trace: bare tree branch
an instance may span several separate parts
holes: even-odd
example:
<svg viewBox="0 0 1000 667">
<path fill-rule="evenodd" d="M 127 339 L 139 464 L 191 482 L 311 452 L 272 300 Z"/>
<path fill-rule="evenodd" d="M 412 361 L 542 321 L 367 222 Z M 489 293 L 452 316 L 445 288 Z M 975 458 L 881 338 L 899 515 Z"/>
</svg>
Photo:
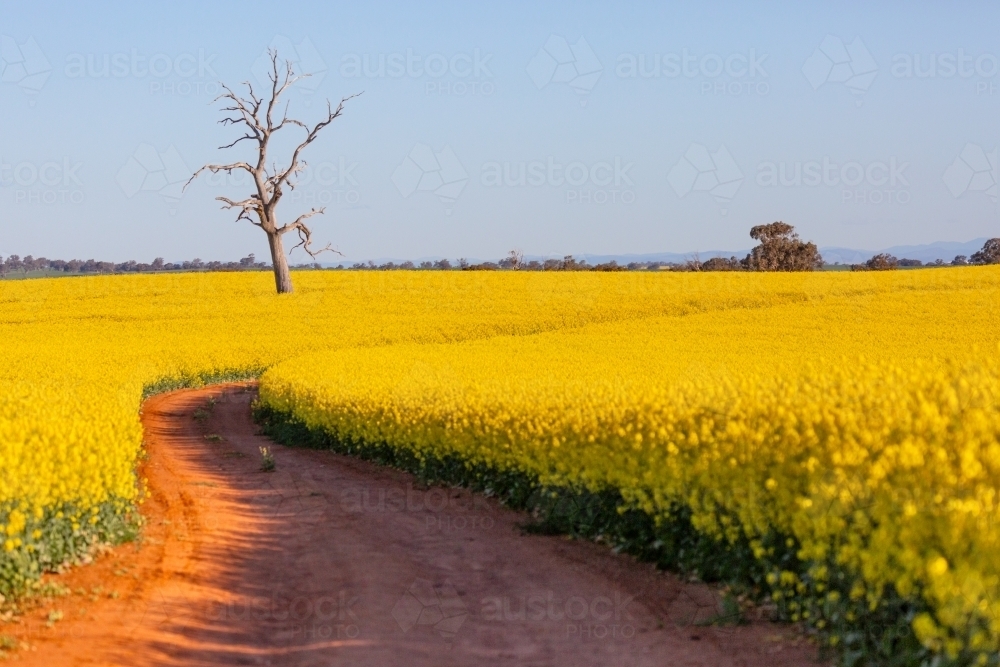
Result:
<svg viewBox="0 0 1000 667">
<path fill-rule="evenodd" d="M 222 209 L 241 209 L 235 221 L 244 219 L 259 227 L 263 227 L 263 223 L 250 217 L 249 213 L 256 213 L 259 219 L 261 210 L 260 201 L 255 194 L 250 197 L 241 201 L 235 201 L 223 196 L 216 197 L 216 201 L 223 201 Z"/>
<path fill-rule="evenodd" d="M 250 165 L 244 162 L 238 162 L 227 165 L 221 165 L 211 164 L 205 165 L 198 169 L 188 180 L 183 187 L 182 191 L 186 190 L 187 186 L 193 181 L 204 171 L 210 171 L 214 174 L 224 171 L 228 173 L 238 169 L 242 169 L 253 175 L 254 171 Z"/>
<path fill-rule="evenodd" d="M 335 112 L 327 99 L 327 118 L 315 124 L 303 142 L 299 144 L 293 152 L 290 165 L 283 173 L 272 178 L 276 194 L 283 183 L 287 183 L 288 179 L 300 170 L 299 163 L 299 156 L 304 148 L 314 141 L 320 131 L 331 123 L 342 114 L 346 102 L 361 94 L 359 93 L 341 99 Z M 302 127 L 307 127 L 300 122 L 295 122 Z"/>
<path fill-rule="evenodd" d="M 241 141 L 246 140 L 256 140 L 257 138 L 256 136 L 248 133 L 241 137 L 240 137 L 229 144 L 224 145 L 219 147 L 220 150 L 230 148 L 234 146 Z"/>
<path fill-rule="evenodd" d="M 325 207 L 318 209 L 313 208 L 308 212 L 299 216 L 295 221 L 286 224 L 277 230 L 277 233 L 282 234 L 302 226 L 303 221 L 316 215 L 321 215 L 325 213 Z"/>
<path fill-rule="evenodd" d="M 283 225 L 278 231 L 279 234 L 283 234 L 293 230 L 297 231 L 300 241 L 290 249 L 289 254 L 297 248 L 301 247 L 314 259 L 323 252 L 329 251 L 344 256 L 339 251 L 333 248 L 329 243 L 321 249 L 314 251 L 310 247 L 312 242 L 311 237 L 311 231 L 308 226 L 304 224 L 305 220 L 316 215 L 321 215 L 325 213 L 325 208 L 315 209 L 299 216 L 295 221 Z"/>
<path fill-rule="evenodd" d="M 240 115 L 237 117 L 226 116 L 218 122 L 223 125 L 230 125 L 244 122 L 254 133 L 258 139 L 262 139 L 264 135 L 263 128 L 259 120 L 258 115 L 262 100 L 257 99 L 252 90 L 252 86 L 248 80 L 243 83 L 250 90 L 251 100 L 240 97 L 227 86 L 222 83 L 222 87 L 226 92 L 219 95 L 214 101 L 230 99 L 234 105 L 221 108 L 223 112 L 230 112 Z"/>
<path fill-rule="evenodd" d="M 310 248 L 311 244 L 311 232 L 307 226 L 301 224 L 296 227 L 300 241 L 289 250 L 289 255 L 297 248 L 302 247 L 307 254 L 315 260 L 319 254 L 329 251 L 342 256 L 344 255 L 329 243 L 321 249 L 315 251 Z"/>
<path fill-rule="evenodd" d="M 222 196 L 216 197 L 216 200 L 224 202 L 224 209 L 240 208 L 244 210 L 257 210 L 260 206 L 260 200 L 254 195 L 242 201 L 235 201 L 227 197 Z"/>
</svg>

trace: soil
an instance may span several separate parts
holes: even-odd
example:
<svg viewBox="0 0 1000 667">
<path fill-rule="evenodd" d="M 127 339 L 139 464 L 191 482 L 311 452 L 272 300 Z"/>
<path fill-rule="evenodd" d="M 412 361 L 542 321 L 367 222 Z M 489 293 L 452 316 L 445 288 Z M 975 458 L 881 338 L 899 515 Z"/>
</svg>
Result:
<svg viewBox="0 0 1000 667">
<path fill-rule="evenodd" d="M 21 646 L 6 655 L 16 665 L 379 665 L 493 665 L 766 666 L 817 665 L 818 649 L 794 628 L 759 620 L 751 609 L 744 624 L 730 624 L 719 589 L 664 573 L 596 543 L 523 533 L 526 516 L 466 490 L 418 486 L 408 474 L 329 452 L 281 447 L 256 434 L 248 409 L 256 390 L 252 384 L 229 384 L 156 396 L 145 403 L 142 413 L 148 457 L 140 469 L 150 492 L 142 507 L 146 522 L 140 542 L 114 548 L 88 565 L 46 579 L 73 592 L 44 600 L 19 619 L 0 625 L 0 634 L 15 638 Z M 260 447 L 270 447 L 277 470 L 262 473 Z"/>
</svg>

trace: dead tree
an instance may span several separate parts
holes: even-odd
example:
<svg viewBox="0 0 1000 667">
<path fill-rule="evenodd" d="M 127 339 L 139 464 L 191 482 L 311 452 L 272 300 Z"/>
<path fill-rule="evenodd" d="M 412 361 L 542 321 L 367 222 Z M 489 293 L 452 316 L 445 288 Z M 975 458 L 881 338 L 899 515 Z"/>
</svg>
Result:
<svg viewBox="0 0 1000 667">
<path fill-rule="evenodd" d="M 231 148 L 245 140 L 256 143 L 256 162 L 240 161 L 227 164 L 207 164 L 192 175 L 185 187 L 206 170 L 214 173 L 242 170 L 252 177 L 256 191 L 245 199 L 237 201 L 221 196 L 215 198 L 223 203 L 223 208 L 238 210 L 237 221 L 246 220 L 259 227 L 268 235 L 277 293 L 292 293 L 293 287 L 282 239 L 284 234 L 295 231 L 299 239 L 289 252 L 300 247 L 312 258 L 325 251 L 337 252 L 329 244 L 317 250 L 312 248 L 312 232 L 305 220 L 325 212 L 325 208 L 314 208 L 290 222 L 279 224 L 276 209 L 285 191 L 295 189 L 297 174 L 307 166 L 301 159 L 302 151 L 315 140 L 319 133 L 342 114 L 345 103 L 356 95 L 343 98 L 334 110 L 328 99 L 326 117 L 311 127 L 301 121 L 288 117 L 288 106 L 286 102 L 280 121 L 274 122 L 275 109 L 282 94 L 298 81 L 311 74 L 295 74 L 291 62 L 285 61 L 281 67 L 277 51 L 270 50 L 270 95 L 258 96 L 250 82 L 242 82 L 248 92 L 246 97 L 238 95 L 225 84 L 220 84 L 224 91 L 215 101 L 222 101 L 227 105 L 221 110 L 229 115 L 218 122 L 223 125 L 245 125 L 245 134 L 219 149 Z M 268 166 L 270 142 L 275 133 L 289 126 L 296 126 L 306 131 L 306 138 L 293 150 L 288 167 L 280 168 L 273 162 Z"/>
<path fill-rule="evenodd" d="M 499 266 L 502 268 L 506 268 L 514 270 L 521 270 L 524 266 L 523 252 L 518 249 L 514 249 L 509 252 L 507 257 L 499 261 Z"/>
</svg>

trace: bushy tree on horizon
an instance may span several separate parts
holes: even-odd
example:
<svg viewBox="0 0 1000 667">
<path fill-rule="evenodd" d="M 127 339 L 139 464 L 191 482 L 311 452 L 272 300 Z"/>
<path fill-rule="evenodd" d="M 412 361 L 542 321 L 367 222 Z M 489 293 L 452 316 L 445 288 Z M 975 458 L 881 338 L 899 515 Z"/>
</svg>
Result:
<svg viewBox="0 0 1000 667">
<path fill-rule="evenodd" d="M 791 225 L 778 221 L 768 224 L 751 227 L 750 237 L 760 242 L 742 262 L 744 269 L 754 271 L 811 271 L 823 267 L 823 259 L 814 243 L 801 241 Z"/>
<path fill-rule="evenodd" d="M 855 264 L 851 266 L 852 271 L 876 271 L 895 270 L 899 268 L 901 262 L 894 256 L 887 253 L 881 253 L 872 257 L 863 264 Z"/>
<path fill-rule="evenodd" d="M 1000 238 L 991 238 L 985 242 L 983 248 L 972 255 L 969 259 L 970 263 L 975 264 L 1000 264 Z"/>
</svg>

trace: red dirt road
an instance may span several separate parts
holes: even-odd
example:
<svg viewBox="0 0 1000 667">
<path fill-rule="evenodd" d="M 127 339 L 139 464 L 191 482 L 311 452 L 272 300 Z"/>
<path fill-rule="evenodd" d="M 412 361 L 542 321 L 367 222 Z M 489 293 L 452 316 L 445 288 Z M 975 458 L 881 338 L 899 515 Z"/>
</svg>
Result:
<svg viewBox="0 0 1000 667">
<path fill-rule="evenodd" d="M 379 665 L 629 665 L 705 667 L 815 665 L 817 650 L 786 627 L 763 622 L 734 627 L 706 626 L 703 622 L 719 614 L 719 593 L 708 586 L 686 583 L 592 543 L 521 534 L 524 516 L 460 489 L 415 488 L 409 475 L 327 452 L 283 448 L 257 436 L 249 415 L 253 386 L 229 385 L 150 398 L 142 410 L 149 456 L 142 468 L 152 494 L 142 509 L 148 521 L 141 544 L 121 546 L 91 565 L 49 578 L 76 592 L 49 601 L 15 623 L 0 625 L 0 633 L 26 641 L 30 648 L 11 653 L 15 665 Z M 273 447 L 277 471 L 259 473 L 259 446 Z M 211 397 L 217 401 L 204 421 L 193 416 Z"/>
</svg>

